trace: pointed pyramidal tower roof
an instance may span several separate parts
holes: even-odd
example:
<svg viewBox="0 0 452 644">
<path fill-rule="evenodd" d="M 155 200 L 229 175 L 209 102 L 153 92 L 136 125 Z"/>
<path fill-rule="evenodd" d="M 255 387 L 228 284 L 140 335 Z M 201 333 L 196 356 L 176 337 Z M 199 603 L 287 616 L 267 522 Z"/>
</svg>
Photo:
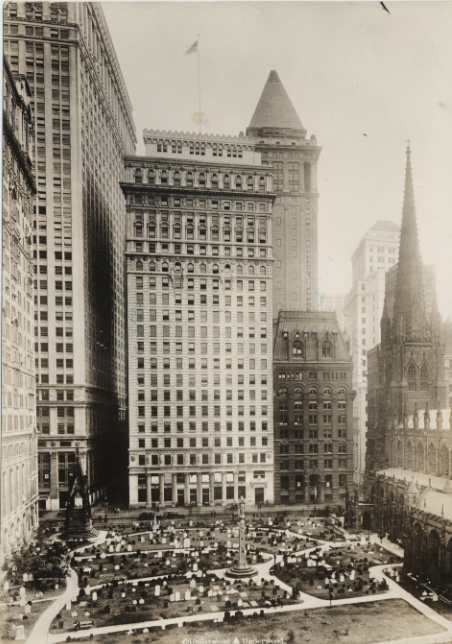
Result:
<svg viewBox="0 0 452 644">
<path fill-rule="evenodd" d="M 426 322 L 425 313 L 425 303 L 423 269 L 418 237 L 415 206 L 410 147 L 408 146 L 406 152 L 406 161 L 405 182 L 399 255 L 395 296 L 395 317 L 404 320 L 405 333 L 409 336 L 413 334 L 417 335 L 425 326 Z"/>
<path fill-rule="evenodd" d="M 291 136 L 304 137 L 306 132 L 296 111 L 276 71 L 272 70 L 269 75 L 259 100 L 247 131 L 247 135 L 254 136 L 262 135 L 267 130 L 279 130 Z"/>
</svg>

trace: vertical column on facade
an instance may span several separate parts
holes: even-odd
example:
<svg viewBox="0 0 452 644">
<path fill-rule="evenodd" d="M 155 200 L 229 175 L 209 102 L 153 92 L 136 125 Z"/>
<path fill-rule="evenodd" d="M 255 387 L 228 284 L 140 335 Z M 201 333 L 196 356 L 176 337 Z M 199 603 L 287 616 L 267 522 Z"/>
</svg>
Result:
<svg viewBox="0 0 452 644">
<path fill-rule="evenodd" d="M 152 486 L 151 482 L 152 478 L 150 474 L 148 474 L 147 477 L 147 504 L 149 508 L 152 504 Z"/>
<path fill-rule="evenodd" d="M 160 474 L 159 476 L 160 492 L 160 504 L 163 504 L 164 502 L 164 474 Z"/>
<path fill-rule="evenodd" d="M 51 455 L 50 480 L 50 499 L 59 499 L 58 488 L 58 452 L 52 452 Z"/>
<path fill-rule="evenodd" d="M 211 472 L 209 475 L 209 497 L 210 505 L 214 505 L 214 473 Z"/>
<path fill-rule="evenodd" d="M 234 501 L 236 502 L 240 501 L 238 494 L 238 476 L 237 472 L 234 472 L 233 475 L 234 496 Z"/>
<path fill-rule="evenodd" d="M 189 506 L 190 502 L 189 481 L 189 474 L 185 474 L 184 483 L 184 504 Z"/>
<path fill-rule="evenodd" d="M 197 503 L 198 505 L 202 505 L 202 478 L 201 473 L 197 473 Z"/>
<path fill-rule="evenodd" d="M 226 495 L 226 476 L 224 472 L 222 474 L 222 495 L 223 503 L 225 503 L 227 498 Z"/>
<path fill-rule="evenodd" d="M 173 473 L 172 476 L 172 500 L 174 504 L 177 504 L 177 474 Z"/>
<path fill-rule="evenodd" d="M 319 473 L 316 488 L 316 498 L 315 502 L 317 506 L 317 504 L 321 504 L 323 501 L 323 483 L 321 475 Z"/>
</svg>

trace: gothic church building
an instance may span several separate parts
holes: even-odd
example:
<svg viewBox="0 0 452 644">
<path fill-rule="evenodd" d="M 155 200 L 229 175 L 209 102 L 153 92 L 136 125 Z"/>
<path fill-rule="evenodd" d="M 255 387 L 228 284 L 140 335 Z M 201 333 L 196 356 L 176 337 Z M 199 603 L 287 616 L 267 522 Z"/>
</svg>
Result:
<svg viewBox="0 0 452 644">
<path fill-rule="evenodd" d="M 373 505 L 373 528 L 402 544 L 405 551 L 405 568 L 438 581 L 452 577 L 452 438 L 450 410 L 446 406 L 446 385 L 444 379 L 444 356 L 443 329 L 436 301 L 433 271 L 422 263 L 418 239 L 410 148 L 406 153 L 406 166 L 399 262 L 386 273 L 385 303 L 381 324 L 381 343 L 368 353 L 368 420 L 366 478 L 368 498 Z"/>
</svg>

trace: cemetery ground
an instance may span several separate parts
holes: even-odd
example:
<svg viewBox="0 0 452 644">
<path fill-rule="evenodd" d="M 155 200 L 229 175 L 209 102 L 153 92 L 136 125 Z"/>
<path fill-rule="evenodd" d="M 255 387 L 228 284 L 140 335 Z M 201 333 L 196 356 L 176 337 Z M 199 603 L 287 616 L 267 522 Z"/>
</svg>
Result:
<svg viewBox="0 0 452 644">
<path fill-rule="evenodd" d="M 180 628 L 173 628 L 166 630 L 153 630 L 146 633 L 134 632 L 111 633 L 101 636 L 97 635 L 89 641 L 93 644 L 159 644 L 181 644 L 185 641 L 202 642 L 207 636 L 210 642 L 233 642 L 236 637 L 241 641 L 257 642 L 261 640 L 274 643 L 297 644 L 373 644 L 384 641 L 444 633 L 444 629 L 422 615 L 402 599 L 390 599 L 382 601 L 359 604 L 350 604 L 328 608 L 317 608 L 310 610 L 299 610 L 287 613 L 269 615 L 263 617 L 243 618 L 235 622 L 219 624 L 187 624 Z"/>
<path fill-rule="evenodd" d="M 45 529 L 40 529 L 35 543 L 17 553 L 6 572 L 4 585 L 0 594 L 0 643 L 5 644 L 16 639 L 16 625 L 23 625 L 24 634 L 29 632 L 39 617 L 62 591 L 66 585 L 67 559 L 67 550 L 63 543 L 51 541 L 49 532 Z"/>
<path fill-rule="evenodd" d="M 243 637 L 268 639 L 270 632 L 288 642 L 346 642 L 352 644 L 398 638 L 392 621 L 396 614 L 401 637 L 441 632 L 439 625 L 401 599 L 402 594 L 389 589 L 381 574 L 373 582 L 371 566 L 390 566 L 401 561 L 363 534 L 350 541 L 344 531 L 335 529 L 327 519 L 247 517 L 247 558 L 258 574 L 249 580 L 232 580 L 225 577 L 225 570 L 236 563 L 238 533 L 235 521 L 183 520 L 154 523 L 151 529 L 137 522 L 130 526 L 102 533 L 95 542 L 68 555 L 63 542 L 37 541 L 34 545 L 33 566 L 43 566 L 35 560 L 43 559 L 49 567 L 48 592 L 58 595 L 63 587 L 68 563 L 77 576 L 79 588 L 66 604 L 60 601 L 48 623 L 62 606 L 45 637 L 54 642 L 82 638 L 109 644 L 152 642 L 176 644 L 186 638 L 224 638 L 232 634 Z M 19 605 L 6 607 L 8 623 L 24 628 L 26 638 L 47 601 L 26 609 L 20 592 L 11 583 L 10 598 L 18 596 Z M 23 553 L 13 572 L 16 582 L 23 578 L 28 553 Z M 35 577 L 26 581 L 27 600 L 36 592 Z M 344 601 L 330 608 L 325 600 L 330 598 L 326 578 L 334 589 L 331 598 Z M 14 639 L 11 628 L 0 634 L 1 643 Z M 33 632 L 33 642 L 41 641 L 40 620 Z M 60 560 L 42 548 L 61 549 Z M 60 575 L 59 593 L 55 591 L 54 573 Z M 183 624 L 180 628 L 170 622 L 176 619 Z M 109 634 L 98 636 L 99 627 Z M 133 623 L 136 632 L 128 633 Z"/>
<path fill-rule="evenodd" d="M 296 595 L 300 592 L 306 593 L 322 599 L 352 597 L 380 593 L 387 590 L 387 585 L 385 580 L 378 581 L 369 573 L 372 566 L 400 563 L 399 558 L 387 552 L 380 546 L 376 544 L 360 544 L 352 543 L 347 545 L 319 547 L 309 552 L 292 557 L 284 556 L 282 560 L 270 569 L 270 573 L 291 587 Z"/>
</svg>

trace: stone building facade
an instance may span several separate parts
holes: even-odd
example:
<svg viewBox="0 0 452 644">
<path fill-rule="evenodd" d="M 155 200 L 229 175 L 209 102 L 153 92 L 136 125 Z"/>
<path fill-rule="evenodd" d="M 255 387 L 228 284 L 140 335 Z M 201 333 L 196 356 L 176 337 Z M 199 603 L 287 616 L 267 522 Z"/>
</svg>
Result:
<svg viewBox="0 0 452 644">
<path fill-rule="evenodd" d="M 334 313 L 314 312 L 281 311 L 278 316 L 274 339 L 273 355 L 275 462 L 275 502 L 285 504 L 296 504 L 343 506 L 348 492 L 351 488 L 353 475 L 353 414 L 352 363 Z"/>
<path fill-rule="evenodd" d="M 271 173 L 259 163 L 259 157 L 247 138 L 145 130 L 146 157 L 127 156 L 123 188 L 127 202 L 127 244 L 126 248 L 129 378 L 129 504 L 151 506 L 228 504 L 243 498 L 247 504 L 273 502 L 272 361 L 272 243 L 271 223 L 273 199 Z"/>
<path fill-rule="evenodd" d="M 83 468 L 87 473 L 92 501 L 100 495 L 108 479 L 119 481 L 121 465 L 115 458 L 126 453 L 126 443 L 120 450 L 117 442 L 120 435 L 126 436 L 126 372 L 123 250 L 125 241 L 125 201 L 120 186 L 123 169 L 123 155 L 135 151 L 135 137 L 131 105 L 100 3 L 82 2 L 7 2 L 4 7 L 4 44 L 12 70 L 25 76 L 31 88 L 34 131 L 34 153 L 37 190 L 33 220 L 35 331 L 40 507 L 54 510 L 65 506 L 78 445 Z"/>
<path fill-rule="evenodd" d="M 274 178 L 274 190 L 277 195 L 273 211 L 273 239 L 274 257 L 273 294 L 274 320 L 280 310 L 316 310 L 318 306 L 318 207 L 317 164 L 321 148 L 317 145 L 316 136 L 307 137 L 307 133 L 276 71 L 272 69 L 245 134 L 254 140 L 255 149 L 261 153 L 263 164 L 271 166 Z"/>
<path fill-rule="evenodd" d="M 35 184 L 32 172 L 31 150 L 32 124 L 30 105 L 30 88 L 24 76 L 14 75 L 4 57 L 3 68 L 3 172 L 2 195 L 3 199 L 2 218 L 2 350 L 2 412 L 0 442 L 1 497 L 0 502 L 0 564 L 14 550 L 30 540 L 38 521 L 38 491 L 34 340 L 33 271 L 31 238 L 32 232 L 32 209 Z"/>
<path fill-rule="evenodd" d="M 381 344 L 369 353 L 369 416 L 366 482 L 372 509 L 373 528 L 404 544 L 405 567 L 434 581 L 449 579 L 452 572 L 452 439 L 451 413 L 447 403 L 447 390 L 444 375 L 444 347 L 442 326 L 436 303 L 433 271 L 422 264 L 417 232 L 410 149 L 407 156 L 399 258 L 398 264 L 387 273 L 384 310 L 381 322 Z"/>
</svg>

